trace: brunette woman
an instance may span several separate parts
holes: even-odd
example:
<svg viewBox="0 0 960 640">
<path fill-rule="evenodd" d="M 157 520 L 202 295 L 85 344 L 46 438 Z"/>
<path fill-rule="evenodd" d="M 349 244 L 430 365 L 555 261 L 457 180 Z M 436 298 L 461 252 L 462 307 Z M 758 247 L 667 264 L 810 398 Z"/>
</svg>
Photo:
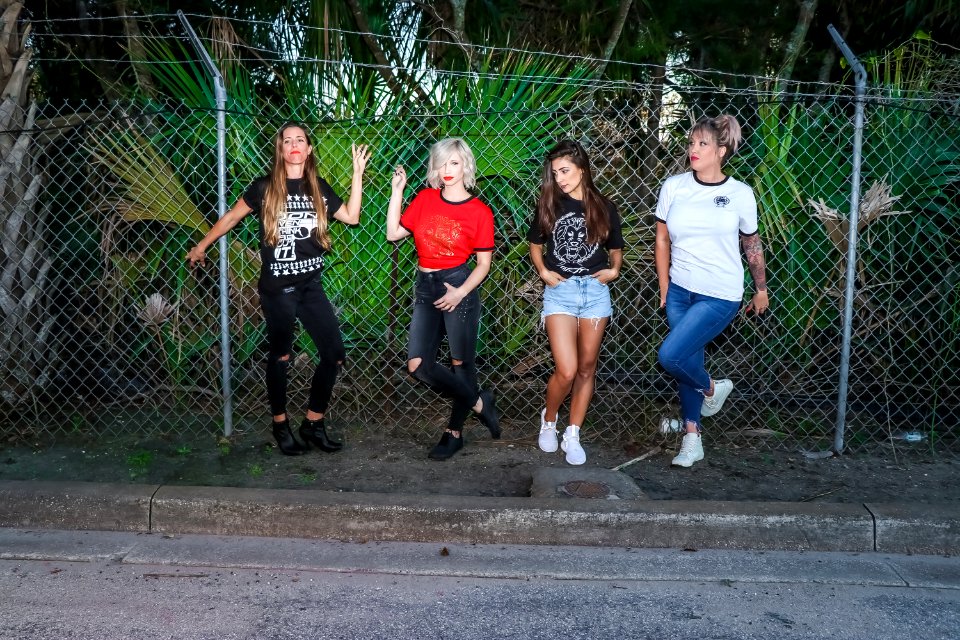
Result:
<svg viewBox="0 0 960 640">
<path fill-rule="evenodd" d="M 616 207 L 594 187 L 589 159 L 581 145 L 574 141 L 564 139 L 547 154 L 544 164 L 541 190 L 535 217 L 528 231 L 531 261 L 545 285 L 542 314 L 556 368 L 548 381 L 538 443 L 544 452 L 555 452 L 558 447 L 557 420 L 561 404 L 570 395 L 569 423 L 559 444 L 569 465 L 582 465 L 587 459 L 580 441 L 580 433 L 593 395 L 598 356 L 605 330 L 612 313 L 609 284 L 619 276 L 624 245 L 620 218 Z"/>
<path fill-rule="evenodd" d="M 205 251 L 218 239 L 234 227 L 248 214 L 255 213 L 259 220 L 260 254 L 262 265 L 258 286 L 259 297 L 266 324 L 269 349 L 266 366 L 267 395 L 272 416 L 272 431 L 281 452 L 287 455 L 300 455 L 314 446 L 325 452 L 339 451 L 343 444 L 328 437 L 324 422 L 334 384 L 345 354 L 337 319 L 323 289 L 321 278 L 324 257 L 331 247 L 329 223 L 335 220 L 351 225 L 359 223 L 362 193 L 362 176 L 370 156 L 365 144 L 352 147 L 353 169 L 350 197 L 345 204 L 325 180 L 317 175 L 316 159 L 306 127 L 290 122 L 281 127 L 274 139 L 274 154 L 269 174 L 254 181 L 235 204 L 187 255 L 190 265 L 205 264 Z M 312 380 L 307 411 L 299 430 L 303 443 L 297 441 L 292 432 L 286 406 L 287 369 L 290 363 L 297 318 L 313 342 L 319 357 Z"/>
</svg>

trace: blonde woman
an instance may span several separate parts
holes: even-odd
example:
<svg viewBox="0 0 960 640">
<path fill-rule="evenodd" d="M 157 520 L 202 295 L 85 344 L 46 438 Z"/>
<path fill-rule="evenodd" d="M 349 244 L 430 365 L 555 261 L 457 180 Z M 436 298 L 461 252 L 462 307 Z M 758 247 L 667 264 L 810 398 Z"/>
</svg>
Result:
<svg viewBox="0 0 960 640">
<path fill-rule="evenodd" d="M 266 366 L 266 386 L 272 418 L 272 433 L 282 454 L 300 455 L 314 446 L 325 452 L 339 451 L 343 444 L 330 438 L 325 428 L 324 419 L 339 369 L 346 357 L 337 319 L 323 289 L 321 278 L 324 256 L 330 249 L 329 223 L 335 220 L 351 225 L 359 223 L 362 194 L 362 176 L 370 156 L 366 145 L 352 145 L 353 171 L 350 197 L 345 204 L 325 180 L 317 175 L 317 165 L 309 135 L 302 125 L 288 122 L 279 129 L 274 141 L 274 156 L 269 174 L 254 181 L 237 202 L 187 255 L 190 265 L 205 264 L 205 252 L 214 242 L 233 228 L 248 214 L 255 213 L 259 219 L 260 253 L 262 265 L 258 286 L 261 307 L 266 321 L 269 350 Z M 299 430 L 303 443 L 297 441 L 292 432 L 286 406 L 286 383 L 298 318 L 318 350 L 319 360 L 313 375 L 307 411 Z"/>
<path fill-rule="evenodd" d="M 415 379 L 453 401 L 449 422 L 438 443 L 429 453 L 430 459 L 447 460 L 463 447 L 462 428 L 471 409 L 496 439 L 501 434 L 492 392 L 478 389 L 475 359 L 481 307 L 478 288 L 490 271 L 494 246 L 494 220 L 492 210 L 467 190 L 475 186 L 476 161 L 468 145 L 461 138 L 446 138 L 431 146 L 427 178 L 429 187 L 420 191 L 401 215 L 406 173 L 402 165 L 396 168 L 392 181 L 392 195 L 388 205 L 386 236 L 389 241 L 399 241 L 413 235 L 418 259 L 414 305 L 408 341 L 408 370 Z M 449 346 L 451 367 L 437 362 L 438 350 L 445 335 Z M 467 262 L 474 255 L 476 264 L 471 268 Z"/>
<path fill-rule="evenodd" d="M 670 330 L 658 352 L 659 362 L 677 383 L 685 434 L 678 455 L 671 460 L 674 466 L 688 467 L 704 458 L 701 434 L 701 417 L 712 416 L 720 410 L 733 389 L 733 382 L 728 379 L 714 379 L 705 368 L 704 347 L 727 327 L 738 312 L 744 293 L 741 248 L 746 258 L 756 292 L 747 308 L 761 314 L 769 308 L 764 256 L 758 229 L 757 205 L 753 191 L 749 186 L 725 174 L 722 168 L 736 151 L 741 140 L 741 127 L 733 116 L 723 115 L 715 118 L 700 118 L 689 133 L 687 153 L 691 171 L 668 178 L 663 184 L 656 211 L 655 263 L 659 281 L 660 307 L 665 309 Z"/>
</svg>

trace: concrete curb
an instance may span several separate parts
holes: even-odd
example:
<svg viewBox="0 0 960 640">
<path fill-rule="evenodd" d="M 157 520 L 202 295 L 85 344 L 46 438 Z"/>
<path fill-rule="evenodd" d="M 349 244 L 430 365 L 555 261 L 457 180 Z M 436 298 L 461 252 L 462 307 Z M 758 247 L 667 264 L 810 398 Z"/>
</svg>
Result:
<svg viewBox="0 0 960 640">
<path fill-rule="evenodd" d="M 953 505 L 872 505 L 756 502 L 661 501 L 506 498 L 349 493 L 302 490 L 279 490 L 82 483 L 0 481 L 0 526 L 22 528 L 87 529 L 167 533 L 310 538 L 357 541 L 395 541 L 718 549 L 805 551 L 881 551 L 892 553 L 960 554 L 960 507 Z"/>
</svg>

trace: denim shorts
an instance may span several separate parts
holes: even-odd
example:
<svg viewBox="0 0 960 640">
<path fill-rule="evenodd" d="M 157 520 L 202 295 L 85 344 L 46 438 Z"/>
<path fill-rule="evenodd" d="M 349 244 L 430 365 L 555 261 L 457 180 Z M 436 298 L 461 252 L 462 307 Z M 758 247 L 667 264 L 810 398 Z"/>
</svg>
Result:
<svg viewBox="0 0 960 640">
<path fill-rule="evenodd" d="M 590 276 L 572 276 L 552 287 L 546 286 L 544 291 L 542 319 L 555 314 L 569 315 L 578 318 L 594 319 L 599 318 L 609 318 L 612 314 L 612 307 L 609 286 Z"/>
</svg>

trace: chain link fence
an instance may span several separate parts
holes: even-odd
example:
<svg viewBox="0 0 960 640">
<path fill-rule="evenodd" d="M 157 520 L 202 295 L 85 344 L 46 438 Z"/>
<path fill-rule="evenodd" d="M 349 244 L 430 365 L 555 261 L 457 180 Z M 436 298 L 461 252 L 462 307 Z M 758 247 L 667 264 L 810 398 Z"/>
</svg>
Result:
<svg viewBox="0 0 960 640">
<path fill-rule="evenodd" d="M 493 208 L 498 223 L 493 271 L 484 285 L 478 365 L 482 385 L 496 389 L 506 439 L 534 437 L 552 358 L 539 319 L 542 285 L 528 261 L 525 234 L 535 203 L 543 154 L 561 137 L 577 138 L 590 150 L 597 184 L 621 209 L 626 243 L 622 275 L 613 285 L 615 314 L 602 347 L 595 393 L 583 437 L 596 442 L 659 442 L 661 417 L 677 417 L 674 384 L 657 365 L 656 352 L 668 329 L 659 307 L 653 255 L 656 198 L 663 178 L 685 170 L 685 132 L 697 116 L 733 113 L 744 126 L 746 142 L 728 169 L 754 188 L 758 201 L 773 304 L 764 320 L 741 315 L 708 349 L 708 371 L 735 380 L 735 389 L 726 410 L 704 422 L 711 436 L 746 447 L 824 450 L 833 444 L 839 378 L 854 109 L 848 90 L 832 86 L 811 94 L 686 88 L 681 98 L 658 86 L 610 84 L 572 102 L 466 104 L 457 110 L 345 119 L 323 116 L 323 103 L 246 110 L 233 105 L 227 115 L 228 207 L 269 164 L 273 134 L 286 120 L 301 120 L 312 132 L 321 173 L 344 198 L 350 193 L 350 143 L 369 143 L 375 152 L 365 177 L 361 225 L 333 225 L 333 252 L 326 262 L 325 287 L 338 312 L 348 354 L 328 415 L 337 426 L 385 430 L 430 441 L 446 422 L 447 403 L 406 376 L 405 355 L 415 264 L 412 242 L 388 243 L 383 233 L 393 167 L 403 163 L 411 176 L 407 199 L 424 183 L 429 144 L 447 134 L 466 137 L 479 162 L 477 195 Z M 41 104 L 32 123 L 0 134 L 5 161 L 18 144 L 37 156 L 32 168 L 3 175 L 8 194 L 11 181 L 42 180 L 36 201 L 21 207 L 4 197 L 3 267 L 3 435 L 60 435 L 79 430 L 110 434 L 223 432 L 217 248 L 210 249 L 207 269 L 189 270 L 183 256 L 211 225 L 216 212 L 216 113 L 206 107 L 144 102 L 102 105 Z M 935 452 L 960 453 L 960 284 L 960 121 L 956 102 L 925 96 L 898 99 L 878 90 L 868 96 L 846 434 L 849 451 L 918 440 Z M 229 235 L 232 410 L 237 429 L 266 429 L 264 328 L 257 298 L 256 220 L 248 219 Z M 305 334 L 298 339 L 291 375 L 291 411 L 303 411 L 312 372 L 312 348 Z M 8 274 L 42 265 L 43 277 L 28 281 Z M 467 429 L 482 438 L 479 422 Z"/>
</svg>

